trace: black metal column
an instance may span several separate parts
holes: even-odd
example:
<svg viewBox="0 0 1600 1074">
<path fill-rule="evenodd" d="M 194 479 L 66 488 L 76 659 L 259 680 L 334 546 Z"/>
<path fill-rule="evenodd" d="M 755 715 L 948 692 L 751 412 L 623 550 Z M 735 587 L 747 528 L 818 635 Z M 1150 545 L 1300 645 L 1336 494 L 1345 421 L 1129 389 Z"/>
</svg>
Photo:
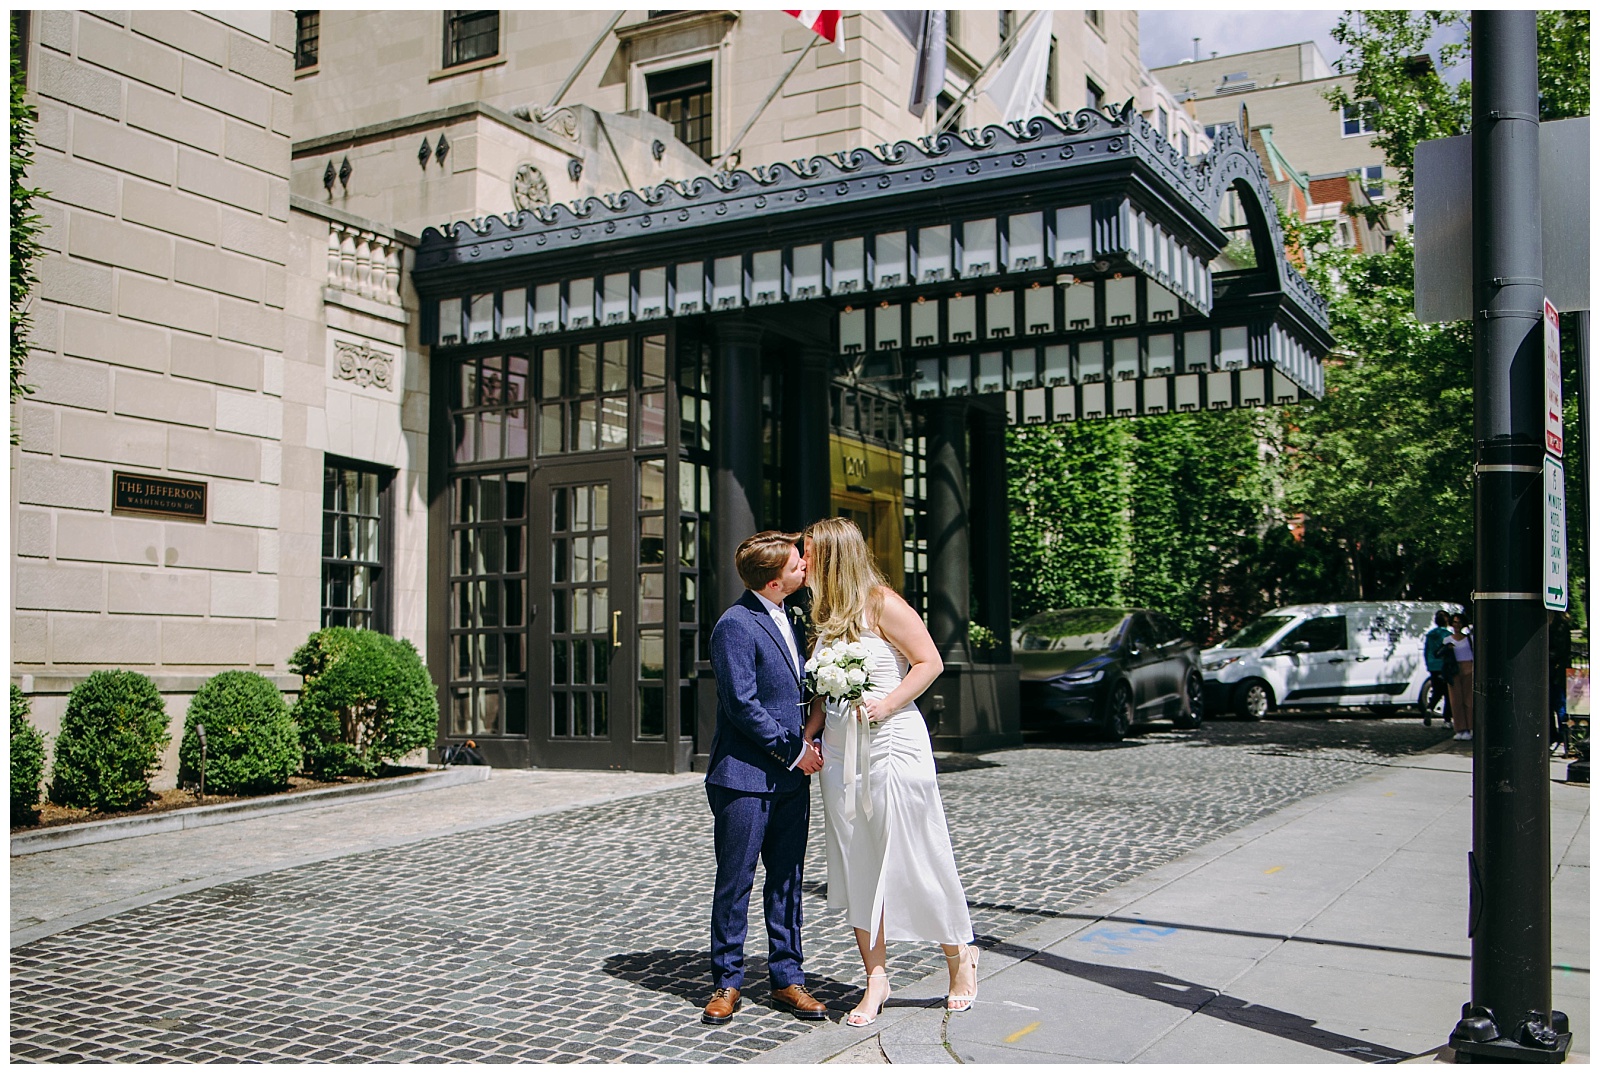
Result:
<svg viewBox="0 0 1600 1074">
<path fill-rule="evenodd" d="M 719 608 L 726 608 L 739 598 L 744 587 L 734 568 L 734 555 L 740 543 L 757 531 L 757 520 L 762 515 L 762 434 L 760 329 L 733 320 L 718 324 L 711 379 L 713 424 L 712 525 Z"/>
<path fill-rule="evenodd" d="M 821 350 L 807 350 L 791 361 L 785 372 L 784 429 L 784 499 L 782 511 L 785 527 L 797 531 L 832 514 L 830 444 L 831 418 L 829 397 L 831 368 L 829 352 Z"/>
<path fill-rule="evenodd" d="M 969 662 L 967 627 L 970 616 L 970 583 L 971 567 L 968 525 L 967 446 L 967 403 L 962 400 L 942 400 L 926 406 L 927 454 L 926 458 L 928 547 L 927 617 L 930 633 L 946 664 Z"/>
<path fill-rule="evenodd" d="M 1472 947 L 1472 996 L 1449 1040 L 1460 1061 L 1561 1061 L 1570 1045 L 1563 1016 L 1552 1015 L 1546 613 L 1542 603 L 1541 536 L 1543 433 L 1542 265 L 1535 12 L 1529 10 L 1477 11 L 1472 15 L 1475 438 L 1476 442 L 1476 530 L 1473 850 L 1469 856 L 1469 931 Z"/>
<path fill-rule="evenodd" d="M 1006 416 L 1003 411 L 975 405 L 971 411 L 970 440 L 972 569 L 976 600 L 976 621 L 993 631 L 999 641 L 991 659 L 1002 664 L 1010 661 L 1009 509 L 1006 464 Z"/>
</svg>

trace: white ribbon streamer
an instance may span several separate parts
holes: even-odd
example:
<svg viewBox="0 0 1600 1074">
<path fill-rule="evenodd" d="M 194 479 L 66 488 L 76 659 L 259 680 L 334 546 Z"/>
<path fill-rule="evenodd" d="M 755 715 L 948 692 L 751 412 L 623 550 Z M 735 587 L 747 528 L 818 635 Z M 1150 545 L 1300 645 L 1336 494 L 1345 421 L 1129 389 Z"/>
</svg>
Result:
<svg viewBox="0 0 1600 1074">
<path fill-rule="evenodd" d="M 857 702 L 844 702 L 843 709 L 845 720 L 844 765 L 845 819 L 853 823 L 858 811 L 869 821 L 872 817 L 872 804 L 869 781 L 870 763 L 870 730 L 865 719 L 863 707 Z"/>
</svg>

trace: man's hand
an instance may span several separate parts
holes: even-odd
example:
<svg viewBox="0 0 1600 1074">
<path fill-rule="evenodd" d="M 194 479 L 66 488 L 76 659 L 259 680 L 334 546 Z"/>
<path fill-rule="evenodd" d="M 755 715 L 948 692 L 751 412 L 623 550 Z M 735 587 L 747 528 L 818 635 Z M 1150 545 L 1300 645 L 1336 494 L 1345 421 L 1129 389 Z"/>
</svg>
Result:
<svg viewBox="0 0 1600 1074">
<path fill-rule="evenodd" d="M 817 773 L 823 766 L 823 759 L 819 749 L 813 742 L 807 741 L 804 745 L 802 755 L 795 765 L 798 770 L 808 775 Z"/>
</svg>

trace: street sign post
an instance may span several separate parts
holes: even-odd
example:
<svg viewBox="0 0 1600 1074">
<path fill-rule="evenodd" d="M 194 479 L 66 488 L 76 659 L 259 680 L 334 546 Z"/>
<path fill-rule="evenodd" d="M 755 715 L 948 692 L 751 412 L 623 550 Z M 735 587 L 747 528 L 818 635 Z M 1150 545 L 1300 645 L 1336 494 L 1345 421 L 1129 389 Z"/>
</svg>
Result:
<svg viewBox="0 0 1600 1074">
<path fill-rule="evenodd" d="M 1568 607 L 1565 492 L 1564 465 L 1547 455 L 1543 464 L 1545 550 L 1543 591 L 1545 608 L 1552 611 L 1566 611 Z"/>
<path fill-rule="evenodd" d="M 1555 305 L 1546 297 L 1543 306 L 1544 327 L 1545 411 L 1544 435 L 1546 452 L 1557 459 L 1563 458 L 1563 424 L 1560 334 L 1558 314 Z"/>
</svg>

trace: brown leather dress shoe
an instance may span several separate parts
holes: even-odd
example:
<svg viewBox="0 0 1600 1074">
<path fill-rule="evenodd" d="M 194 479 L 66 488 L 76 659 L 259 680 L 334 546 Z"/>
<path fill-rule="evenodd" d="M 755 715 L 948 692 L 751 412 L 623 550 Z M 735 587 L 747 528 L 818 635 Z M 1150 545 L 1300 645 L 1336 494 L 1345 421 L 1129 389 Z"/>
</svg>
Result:
<svg viewBox="0 0 1600 1074">
<path fill-rule="evenodd" d="M 705 1005 L 702 1015 L 702 1022 L 711 1025 L 723 1025 L 729 1023 L 739 1004 L 740 993 L 738 988 L 717 988 L 709 1002 Z"/>
<path fill-rule="evenodd" d="M 797 984 L 778 989 L 772 991 L 773 999 L 780 1008 L 788 1011 L 798 1018 L 804 1020 L 823 1020 L 826 1016 L 826 1006 L 812 995 L 804 984 Z"/>
</svg>

